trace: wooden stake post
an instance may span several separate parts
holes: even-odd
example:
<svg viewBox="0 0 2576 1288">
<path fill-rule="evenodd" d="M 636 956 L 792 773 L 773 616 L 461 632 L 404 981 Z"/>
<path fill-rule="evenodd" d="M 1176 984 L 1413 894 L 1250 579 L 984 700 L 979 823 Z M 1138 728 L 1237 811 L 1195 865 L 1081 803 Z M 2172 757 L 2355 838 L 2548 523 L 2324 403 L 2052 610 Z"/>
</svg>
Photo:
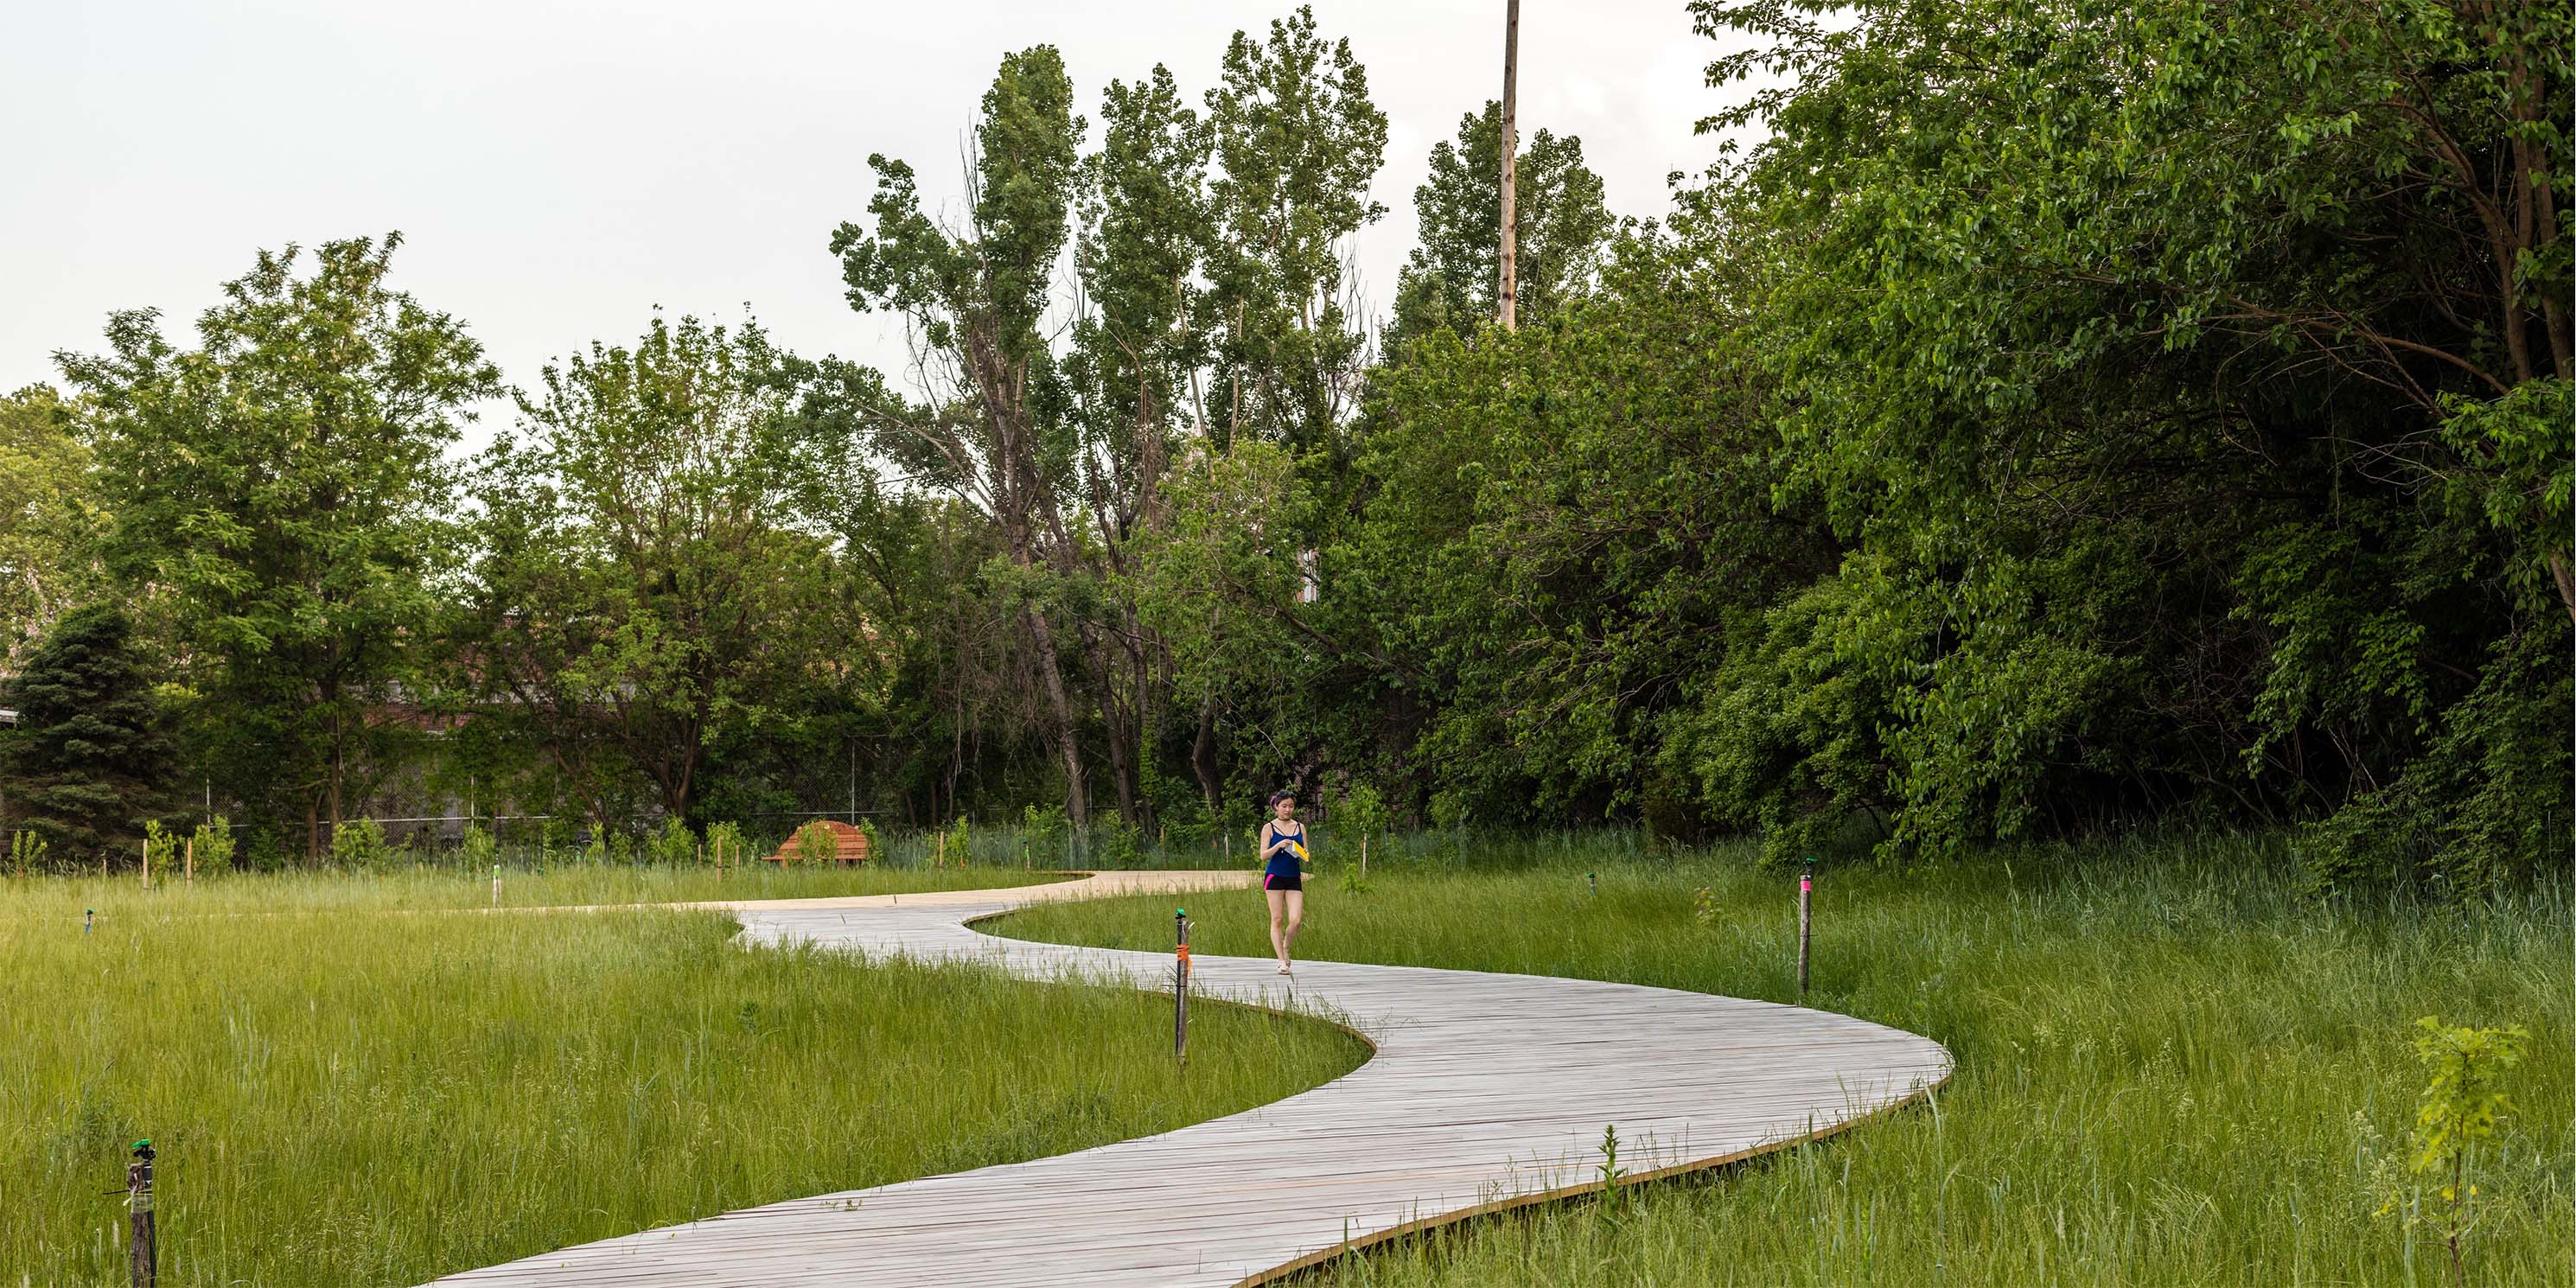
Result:
<svg viewBox="0 0 2576 1288">
<path fill-rule="evenodd" d="M 1799 997 L 1803 1001 L 1808 992 L 1811 930 L 1811 895 L 1815 859 L 1808 857 L 1800 875 L 1798 906 L 1798 937 L 1797 980 Z"/>
<path fill-rule="evenodd" d="M 127 1195 L 131 1224 L 130 1267 L 132 1288 L 153 1288 L 157 1280 L 157 1254 L 153 1186 L 154 1149 L 149 1138 L 134 1143 L 127 1178 Z"/>
<path fill-rule="evenodd" d="M 1176 1062 L 1185 1068 L 1187 1039 L 1187 999 L 1191 965 L 1188 937 L 1190 923 L 1184 909 L 1176 909 L 1175 1022 L 1175 1046 Z"/>
</svg>

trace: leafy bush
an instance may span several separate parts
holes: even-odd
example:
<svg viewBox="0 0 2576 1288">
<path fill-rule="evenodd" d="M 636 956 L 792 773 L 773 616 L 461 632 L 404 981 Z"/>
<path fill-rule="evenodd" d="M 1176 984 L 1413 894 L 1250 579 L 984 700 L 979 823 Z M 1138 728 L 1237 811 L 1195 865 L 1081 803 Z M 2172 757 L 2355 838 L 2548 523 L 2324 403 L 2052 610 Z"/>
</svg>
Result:
<svg viewBox="0 0 2576 1288">
<path fill-rule="evenodd" d="M 2480 1146 L 2492 1140 L 2514 1107 L 2501 1082 L 2504 1073 L 2520 1062 L 2531 1033 L 2524 1027 L 2478 1028 L 2442 1025 L 2434 1016 L 2419 1018 L 2415 1049 L 2429 1074 L 2411 1136 L 2413 1150 L 2405 1165 L 2418 1186 L 2429 1180 L 2438 1207 L 2428 1214 L 2414 1185 L 2400 1184 L 2393 1175 L 2378 1180 L 2384 1198 L 2378 1214 L 2401 1213 L 2407 1225 L 2433 1224 L 2443 1238 L 2449 1254 L 2452 1283 L 2464 1282 L 2464 1238 L 2478 1223 L 2482 1206 L 2494 1200 L 2471 1181 L 2471 1162 Z"/>
<path fill-rule="evenodd" d="M 634 842 L 626 833 L 612 826 L 600 825 L 594 827 L 583 855 L 585 861 L 595 865 L 625 866 L 631 862 L 635 854 Z"/>
<path fill-rule="evenodd" d="M 710 824 L 706 832 L 706 850 L 709 861 L 719 866 L 735 865 L 743 861 L 746 851 L 746 842 L 738 824 L 728 821 Z"/>
<path fill-rule="evenodd" d="M 1348 871 L 1351 865 L 1346 865 L 1346 886 L 1354 879 L 1364 885 L 1371 836 L 1384 832 L 1391 822 L 1390 813 L 1375 787 L 1362 783 L 1346 789 L 1334 804 L 1332 815 L 1338 830 L 1346 830 L 1357 842 L 1357 871 L 1355 875 Z"/>
<path fill-rule="evenodd" d="M 348 871 L 372 871 L 383 867 L 393 858 L 393 852 L 380 825 L 371 818 L 344 820 L 333 829 L 330 851 L 333 864 Z"/>
<path fill-rule="evenodd" d="M 809 822 L 800 827 L 795 835 L 791 855 L 796 862 L 812 865 L 827 865 L 837 861 L 838 847 L 833 829 L 825 821 L 817 819 Z"/>
<path fill-rule="evenodd" d="M 2566 854 L 2568 833 L 2566 789 L 2572 770 L 2565 718 L 2576 694 L 2566 663 L 2567 634 L 2562 622 L 2543 615 L 2536 627 L 2497 641 L 2473 691 L 2443 711 L 2429 748 L 2392 781 L 2361 796 L 2309 830 L 2303 858 L 2312 883 L 2320 887 L 2357 884 L 2421 885 L 2455 898 L 2477 895 L 2505 882 L 2530 876 L 2540 854 Z"/>
<path fill-rule="evenodd" d="M 1058 866 L 1064 857 L 1060 849 L 1068 829 L 1068 818 L 1061 805 L 1051 804 L 1042 806 L 1033 804 L 1023 808 L 1022 838 L 1030 853 L 1033 862 L 1040 866 Z"/>
<path fill-rule="evenodd" d="M 932 835 L 933 849 L 936 861 L 942 866 L 968 864 L 971 860 L 971 834 L 967 820 L 961 816 L 953 821 L 949 827 Z"/>
<path fill-rule="evenodd" d="M 498 845 L 492 833 L 478 824 L 468 824 L 460 839 L 459 855 L 470 871 L 478 871 L 494 865 L 497 859 Z"/>
<path fill-rule="evenodd" d="M 236 860 L 244 870 L 265 873 L 285 871 L 295 859 L 289 850 L 286 837 L 278 827 L 272 825 L 255 827 L 234 834 L 237 849 Z"/>
<path fill-rule="evenodd" d="M 1692 893 L 1692 915 L 1695 923 L 1705 929 L 1714 929 L 1719 925 L 1724 913 L 1721 902 L 1710 887 L 1702 886 L 1694 889 Z"/>
<path fill-rule="evenodd" d="M 698 838 L 681 818 L 672 816 L 665 820 L 664 826 L 650 841 L 650 858 L 656 864 L 673 867 L 687 866 L 695 861 L 698 853 Z"/>
<path fill-rule="evenodd" d="M 21 829 L 12 834 L 9 851 L 11 868 L 17 876 L 23 879 L 33 871 L 43 868 L 50 845 L 45 837 L 32 831 Z"/>
<path fill-rule="evenodd" d="M 1202 802 L 1193 797 L 1185 800 L 1166 810 L 1160 818 L 1165 843 L 1187 850 L 1193 850 L 1208 846 L 1216 839 L 1216 825 Z"/>
<path fill-rule="evenodd" d="M 1089 865 L 1104 868 L 1127 868 L 1141 865 L 1141 831 L 1119 815 L 1109 814 L 1093 821 L 1093 843 Z"/>
<path fill-rule="evenodd" d="M 196 827 L 191 838 L 195 867 L 202 875 L 217 876 L 230 872 L 233 866 L 235 851 L 235 841 L 229 821 L 224 815 L 217 815 Z"/>
</svg>

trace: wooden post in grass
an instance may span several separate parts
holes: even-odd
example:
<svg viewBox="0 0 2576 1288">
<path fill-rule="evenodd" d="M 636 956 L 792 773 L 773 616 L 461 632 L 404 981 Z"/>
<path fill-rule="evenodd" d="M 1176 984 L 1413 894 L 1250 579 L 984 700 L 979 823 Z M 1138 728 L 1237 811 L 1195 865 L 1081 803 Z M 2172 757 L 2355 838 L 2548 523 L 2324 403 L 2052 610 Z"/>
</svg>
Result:
<svg viewBox="0 0 2576 1288">
<path fill-rule="evenodd" d="M 149 890 L 151 883 L 151 849 L 150 842 L 147 838 L 141 845 L 142 861 L 141 875 L 143 888 Z"/>
<path fill-rule="evenodd" d="M 127 1192 L 131 1227 L 130 1266 L 132 1288 L 154 1288 L 157 1278 L 157 1255 L 153 1189 L 153 1166 L 155 1152 L 149 1138 L 133 1143 L 127 1178 Z"/>
<path fill-rule="evenodd" d="M 501 873 L 501 866 L 497 861 L 492 868 L 492 904 L 496 908 L 501 907 L 502 878 Z"/>
<path fill-rule="evenodd" d="M 1176 1063 L 1185 1070 L 1187 1034 L 1187 998 L 1191 964 L 1190 949 L 1188 939 L 1189 923 L 1185 909 L 1176 909 L 1175 1028 Z"/>
<path fill-rule="evenodd" d="M 1811 909 L 1811 894 L 1815 859 L 1811 857 L 1806 859 L 1800 874 L 1798 909 L 1798 939 L 1797 980 L 1799 997 L 1803 1002 L 1808 992 L 1810 969 Z"/>
<path fill-rule="evenodd" d="M 184 880 L 186 884 L 193 885 L 193 837 L 189 837 L 183 844 Z"/>
</svg>

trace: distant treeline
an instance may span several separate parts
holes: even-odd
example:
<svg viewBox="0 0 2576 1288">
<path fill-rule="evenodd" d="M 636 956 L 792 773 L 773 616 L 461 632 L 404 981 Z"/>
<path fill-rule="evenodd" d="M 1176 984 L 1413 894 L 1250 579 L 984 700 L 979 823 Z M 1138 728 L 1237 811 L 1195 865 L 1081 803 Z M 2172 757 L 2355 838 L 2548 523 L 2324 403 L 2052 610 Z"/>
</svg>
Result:
<svg viewBox="0 0 2576 1288">
<path fill-rule="evenodd" d="M 913 823 L 1060 805 L 1075 826 L 1206 833 L 1246 819 L 1266 789 L 1377 790 L 1401 819 L 1445 827 L 1640 820 L 1675 837 L 1758 829 L 1782 855 L 1831 843 L 1927 861 L 1985 841 L 2166 823 L 2293 826 L 2317 876 L 2476 889 L 2568 852 L 2571 713 L 2569 38 L 2563 5 L 2318 0 L 1912 0 L 1832 12 L 1794 0 L 1698 0 L 1696 27 L 1750 49 L 1712 63 L 1712 131 L 1759 126 L 1768 140 L 1685 182 L 1666 220 L 1614 220 L 1575 138 L 1520 139 L 1517 332 L 1494 327 L 1499 121 L 1490 103 L 1434 151 L 1391 317 L 1371 318 L 1347 264 L 1387 142 L 1362 63 L 1305 11 L 1234 41 L 1203 96 L 1157 66 L 1082 106 L 1053 47 L 1008 54 L 977 113 L 961 207 L 924 209 L 910 164 L 880 155 L 866 215 L 827 233 L 853 308 L 903 318 L 916 360 L 899 372 L 783 352 L 755 325 L 652 318 L 635 341 L 591 344 L 512 388 L 458 319 L 392 285 L 393 236 L 262 255 L 180 342 L 147 310 L 112 316 L 103 352 L 58 354 L 65 383 L 0 405 L 0 581 L 21 724 L 6 737 L 6 808 L 78 850 L 212 804 L 275 853 L 323 854 L 335 820 L 396 799 L 649 826 L 851 806 Z M 470 462 L 451 452 L 471 409 L 508 394 L 516 423 Z"/>
</svg>

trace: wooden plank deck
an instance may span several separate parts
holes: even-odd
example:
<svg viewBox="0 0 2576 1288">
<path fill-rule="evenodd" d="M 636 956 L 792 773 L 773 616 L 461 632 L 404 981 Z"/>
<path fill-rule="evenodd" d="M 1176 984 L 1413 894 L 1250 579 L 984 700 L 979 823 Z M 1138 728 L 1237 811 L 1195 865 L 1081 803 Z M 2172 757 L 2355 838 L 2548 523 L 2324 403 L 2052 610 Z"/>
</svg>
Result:
<svg viewBox="0 0 2576 1288">
<path fill-rule="evenodd" d="M 1328 1016 L 1365 1034 L 1378 1051 L 1354 1073 L 1271 1105 L 1160 1135 L 1055 1157 L 767 1205 L 449 1276 L 436 1283 L 481 1288 L 775 1288 L 790 1285 L 915 1286 L 1167 1285 L 1212 1288 L 1253 1284 L 1386 1236 L 1597 1186 L 1602 1129 L 1617 1126 L 1623 1170 L 1640 1177 L 1707 1168 L 1841 1129 L 1919 1096 L 1949 1076 L 1949 1053 L 1928 1039 L 1840 1015 L 1755 1001 L 1596 981 L 1314 961 L 1283 980 L 1268 959 L 1197 957 L 1193 994 Z M 966 923 L 1036 901 L 1140 893 L 1249 898 L 1252 873 L 1123 873 L 1020 889 L 728 904 L 757 942 L 802 942 L 925 959 L 970 958 L 1033 979 L 1089 978 L 1168 990 L 1171 956 L 1026 943 L 981 935 Z"/>
</svg>

